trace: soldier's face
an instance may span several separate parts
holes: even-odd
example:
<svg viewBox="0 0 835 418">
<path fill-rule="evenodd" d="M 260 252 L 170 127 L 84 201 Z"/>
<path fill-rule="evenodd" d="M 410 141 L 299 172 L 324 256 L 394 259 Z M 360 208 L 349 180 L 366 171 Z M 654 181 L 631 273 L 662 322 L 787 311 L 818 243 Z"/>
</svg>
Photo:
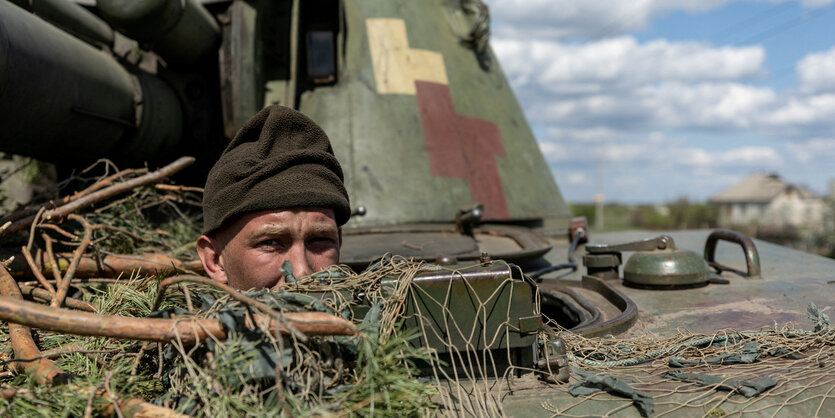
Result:
<svg viewBox="0 0 835 418">
<path fill-rule="evenodd" d="M 291 210 L 262 211 L 245 215 L 223 229 L 214 237 L 201 236 L 198 242 L 198 251 L 206 271 L 213 279 L 243 290 L 254 288 L 275 288 L 286 281 L 279 269 L 286 260 L 291 262 L 294 276 L 301 277 L 314 273 L 338 262 L 341 243 L 341 229 L 337 227 L 333 210 L 325 208 L 299 208 Z"/>
</svg>

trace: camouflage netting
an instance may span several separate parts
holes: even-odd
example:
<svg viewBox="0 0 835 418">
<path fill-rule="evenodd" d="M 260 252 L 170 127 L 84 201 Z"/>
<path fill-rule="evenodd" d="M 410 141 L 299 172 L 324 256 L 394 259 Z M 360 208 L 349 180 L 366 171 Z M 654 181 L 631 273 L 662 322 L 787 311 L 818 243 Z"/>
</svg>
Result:
<svg viewBox="0 0 835 418">
<path fill-rule="evenodd" d="M 814 331 L 802 330 L 789 325 L 752 331 L 723 330 L 711 335 L 694 334 L 682 329 L 672 337 L 586 338 L 563 330 L 559 334 L 567 343 L 573 375 L 572 384 L 557 388 L 576 397 L 576 402 L 566 405 L 556 405 L 546 401 L 541 406 L 555 415 L 567 416 L 610 415 L 634 406 L 643 415 L 661 416 L 671 414 L 678 416 L 708 415 L 713 416 L 756 414 L 772 416 L 784 414 L 819 416 L 830 414 L 835 401 L 835 334 L 825 310 L 812 304 L 807 309 Z"/>
<path fill-rule="evenodd" d="M 76 200 L 59 200 L 21 211 L 11 220 L 30 219 L 31 223 L 1 238 L 4 243 L 28 250 L 34 262 L 28 263 L 19 252 L 7 266 L 16 276 L 25 296 L 49 305 L 66 282 L 72 281 L 59 305 L 103 314 L 144 318 L 210 318 L 222 324 L 227 339 L 213 337 L 196 344 L 183 343 L 179 333 L 171 344 L 79 336 L 41 330 L 31 332 L 42 355 L 70 377 L 49 382 L 24 371 L 41 360 L 14 356 L 7 322 L 0 327 L 0 416 L 82 416 L 139 413 L 150 404 L 193 416 L 357 415 L 454 415 L 499 416 L 515 413 L 502 406 L 513 395 L 567 394 L 571 402 L 546 400 L 539 405 L 541 413 L 571 416 L 626 414 L 720 415 L 737 411 L 773 415 L 800 405 L 811 415 L 825 415 L 835 396 L 835 333 L 824 310 L 810 307 L 811 332 L 788 326 L 745 332 L 727 330 L 711 335 L 695 335 L 683 330 L 671 337 L 587 338 L 568 332 L 555 323 L 534 338 L 541 354 L 544 342 L 558 336 L 565 340 L 572 376 L 569 384 L 546 383 L 549 372 L 517 365 L 501 368 L 514 354 L 495 347 L 517 330 L 506 312 L 493 312 L 497 298 L 506 297 L 510 275 L 486 294 L 466 285 L 464 294 L 432 296 L 412 281 L 418 274 L 443 271 L 455 278 L 461 271 L 387 256 L 360 274 L 340 265 L 309 277 L 293 278 L 291 265 L 283 266 L 288 282 L 282 290 L 231 294 L 196 275 L 193 244 L 200 231 L 200 189 L 144 184 L 63 215 L 49 216 L 86 196 L 150 174 L 144 170 L 110 171 L 99 177 L 76 177 Z M 289 314 L 308 311 L 321 312 L 356 324 L 357 336 L 307 336 L 287 329 Z M 478 322 L 458 320 L 455 310 L 464 297 L 474 308 L 476 319 L 498 314 L 509 318 L 488 333 Z M 150 260 L 137 271 L 126 269 L 119 278 L 103 278 L 109 258 L 130 253 L 133 261 Z M 289 331 L 278 338 L 269 322 L 255 320 L 261 314 L 274 318 Z M 416 307 L 428 305 L 444 319 L 445 334 L 437 333 L 437 318 Z M 32 278 L 27 264 L 34 264 L 43 277 Z M 431 333 L 444 350 L 426 345 Z M 536 296 L 532 314 L 539 314 Z"/>
</svg>

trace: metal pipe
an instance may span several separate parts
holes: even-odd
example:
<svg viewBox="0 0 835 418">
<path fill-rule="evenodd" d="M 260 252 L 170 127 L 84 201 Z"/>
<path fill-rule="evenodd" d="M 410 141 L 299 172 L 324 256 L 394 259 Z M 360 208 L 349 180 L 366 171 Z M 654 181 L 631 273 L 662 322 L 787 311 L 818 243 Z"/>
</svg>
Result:
<svg viewBox="0 0 835 418">
<path fill-rule="evenodd" d="M 114 41 L 114 33 L 108 24 L 81 6 L 71 1 L 63 0 L 12 0 L 13 3 L 31 12 L 65 31 L 94 46 L 104 45 L 112 48 Z"/>
<path fill-rule="evenodd" d="M 0 2 L 0 123 L 4 132 L 0 139 L 0 151 L 29 156 L 48 161 L 88 160 L 105 156 L 128 164 L 146 161 L 171 149 L 182 136 L 182 116 L 178 99 L 168 86 L 149 75 L 135 76 L 119 64 L 109 53 L 95 48 L 8 2 Z"/>
<path fill-rule="evenodd" d="M 138 41 L 149 44 L 150 48 L 164 59 L 167 63 L 177 65 L 186 65 L 195 63 L 217 52 L 220 42 L 220 29 L 213 17 L 201 4 L 194 0 L 97 0 L 97 7 L 103 18 L 120 32 Z"/>
</svg>

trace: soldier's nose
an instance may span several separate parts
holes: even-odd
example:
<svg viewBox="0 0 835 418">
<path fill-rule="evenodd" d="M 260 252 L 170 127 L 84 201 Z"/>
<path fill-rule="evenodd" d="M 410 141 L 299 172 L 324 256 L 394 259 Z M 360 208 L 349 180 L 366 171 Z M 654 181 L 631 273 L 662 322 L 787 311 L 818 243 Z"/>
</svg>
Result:
<svg viewBox="0 0 835 418">
<path fill-rule="evenodd" d="M 288 259 L 291 263 L 293 268 L 293 275 L 297 277 L 303 277 L 312 274 L 312 269 L 307 259 L 306 252 L 303 246 L 294 246 L 288 255 Z"/>
</svg>

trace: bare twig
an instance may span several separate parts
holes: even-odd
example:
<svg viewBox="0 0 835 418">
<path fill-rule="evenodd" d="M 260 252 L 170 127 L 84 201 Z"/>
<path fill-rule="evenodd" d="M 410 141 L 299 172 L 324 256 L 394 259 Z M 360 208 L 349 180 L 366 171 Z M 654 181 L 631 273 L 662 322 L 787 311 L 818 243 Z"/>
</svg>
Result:
<svg viewBox="0 0 835 418">
<path fill-rule="evenodd" d="M 116 415 L 120 418 L 124 418 L 124 415 L 118 403 L 118 398 L 112 390 L 110 386 L 110 382 L 112 374 L 112 371 L 108 371 L 105 376 L 104 382 L 103 382 L 107 395 L 111 402 L 114 408 Z"/>
<path fill-rule="evenodd" d="M 84 196 L 57 208 L 48 210 L 43 213 L 44 220 L 51 220 L 65 217 L 70 214 L 96 203 L 144 185 L 158 182 L 172 175 L 190 165 L 196 160 L 192 157 L 181 157 L 170 164 L 154 172 L 150 173 L 116 184 L 107 187 Z M 31 225 L 34 220 L 34 216 L 30 216 L 13 222 L 11 226 L 0 233 L 0 237 L 16 232 Z"/>
<path fill-rule="evenodd" d="M 133 240 L 147 243 L 158 244 L 156 241 L 150 239 L 144 238 L 129 231 L 124 229 L 109 225 L 103 224 L 99 224 L 92 227 L 95 229 L 100 229 L 118 233 L 127 236 Z"/>
<path fill-rule="evenodd" d="M 50 303 L 54 295 L 42 289 L 20 284 L 20 289 L 23 295 L 42 302 Z M 64 305 L 69 308 L 89 312 L 95 312 L 96 308 L 91 304 L 85 301 L 80 300 L 68 297 L 66 297 L 64 301 Z"/>
<path fill-rule="evenodd" d="M 46 290 L 52 294 L 55 294 L 55 288 L 47 280 L 44 276 L 40 268 L 38 267 L 33 259 L 29 250 L 27 247 L 23 246 L 21 249 L 22 253 L 30 267 L 30 268 L 36 279 Z"/>
<path fill-rule="evenodd" d="M 191 187 L 179 185 L 160 184 L 156 184 L 155 188 L 159 190 L 170 191 L 176 192 L 181 194 L 185 192 L 190 192 L 203 193 L 205 189 L 198 187 Z"/>
<path fill-rule="evenodd" d="M 60 286 L 62 276 L 59 265 L 54 253 L 53 246 L 53 240 L 50 236 L 43 232 L 42 237 L 45 243 L 46 251 L 47 258 L 50 265 L 52 271 L 56 286 Z"/>
<path fill-rule="evenodd" d="M 83 225 L 84 231 L 81 242 L 74 252 L 72 260 L 58 288 L 55 296 L 50 304 L 53 307 L 60 307 L 69 289 L 74 274 L 84 252 L 91 241 L 92 233 L 92 228 L 84 217 L 74 214 L 69 214 L 69 219 L 73 220 Z"/>
<path fill-rule="evenodd" d="M 78 238 L 77 236 L 53 224 L 40 224 L 36 226 L 41 229 L 49 229 L 54 231 L 68 239 L 73 240 L 77 240 Z"/>
<path fill-rule="evenodd" d="M 188 311 L 193 314 L 194 310 L 191 295 L 187 285 L 183 283 L 181 285 L 180 283 L 180 288 L 183 292 L 185 299 Z"/>
<path fill-rule="evenodd" d="M 26 247 L 31 249 L 34 242 L 34 233 L 35 227 L 40 219 L 45 210 L 46 209 L 42 207 L 34 216 L 32 222 L 32 226 L 30 230 L 29 238 Z M 2 233 L 7 231 L 12 232 L 11 229 L 15 226 L 12 225 L 0 232 L 0 238 Z"/>
<path fill-rule="evenodd" d="M 119 352 L 121 349 L 97 350 L 81 350 L 83 349 L 74 350 L 62 349 L 56 350 L 51 350 L 43 353 L 39 356 L 31 358 L 11 359 L 3 361 L 0 361 L 0 365 L 32 362 L 44 359 L 53 359 L 65 354 L 83 354 L 87 355 L 92 354 L 111 354 Z M 99 360 L 91 358 L 91 360 L 99 362 Z M 103 366 L 107 366 L 105 363 Z"/>
<path fill-rule="evenodd" d="M 282 313 L 255 299 L 245 295 L 232 287 L 208 278 L 188 275 L 181 275 L 168 278 L 160 282 L 156 298 L 152 310 L 157 310 L 165 294 L 167 286 L 186 281 L 194 282 L 217 288 L 224 291 L 232 298 L 248 306 L 253 307 L 277 320 L 283 321 Z M 293 335 L 301 341 L 307 341 L 304 335 L 294 329 L 293 325 L 287 324 L 287 327 Z"/>
<path fill-rule="evenodd" d="M 15 256 L 11 256 L 11 257 L 1 262 L 0 261 L 0 265 L 1 265 L 8 270 L 10 265 L 12 265 L 13 264 L 15 260 Z"/>
<path fill-rule="evenodd" d="M 67 204 L 80 198 L 103 188 L 111 185 L 115 179 L 121 179 L 130 174 L 143 174 L 149 171 L 145 168 L 139 169 L 126 169 L 107 177 L 98 180 L 90 186 L 69 196 L 65 196 L 58 200 L 51 200 L 43 204 L 35 206 L 31 206 L 15 211 L 6 218 L 11 222 L 30 216 L 42 208 L 51 209 Z M 59 183 L 59 188 L 62 183 L 67 183 L 77 177 L 71 177 Z M 84 173 L 95 166 L 91 166 L 81 172 Z"/>
<path fill-rule="evenodd" d="M 85 408 L 84 418 L 91 418 L 93 411 L 93 404 L 96 397 L 97 392 L 100 390 L 101 386 L 92 386 L 91 388 L 86 407 Z"/>
</svg>

